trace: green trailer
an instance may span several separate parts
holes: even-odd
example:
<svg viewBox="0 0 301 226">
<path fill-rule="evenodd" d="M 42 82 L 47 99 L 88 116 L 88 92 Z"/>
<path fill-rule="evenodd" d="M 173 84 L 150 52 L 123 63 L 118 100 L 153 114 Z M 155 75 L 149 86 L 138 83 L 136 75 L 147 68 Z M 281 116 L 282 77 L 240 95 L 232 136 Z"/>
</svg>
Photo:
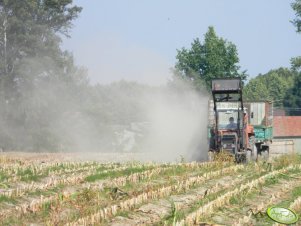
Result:
<svg viewBox="0 0 301 226">
<path fill-rule="evenodd" d="M 273 136 L 273 127 L 271 126 L 267 127 L 263 126 L 260 126 L 256 125 L 258 126 L 252 126 L 254 127 L 255 139 L 256 142 L 262 142 L 270 140 L 272 140 Z"/>
</svg>

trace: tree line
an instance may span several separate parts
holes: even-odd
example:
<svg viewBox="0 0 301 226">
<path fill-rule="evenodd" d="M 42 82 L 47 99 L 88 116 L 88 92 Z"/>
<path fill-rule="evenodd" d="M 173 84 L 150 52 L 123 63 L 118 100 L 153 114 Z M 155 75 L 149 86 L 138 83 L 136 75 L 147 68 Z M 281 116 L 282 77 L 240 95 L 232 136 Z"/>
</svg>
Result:
<svg viewBox="0 0 301 226">
<path fill-rule="evenodd" d="M 216 77 L 223 78 L 240 77 L 245 85 L 243 95 L 244 99 L 250 101 L 266 100 L 273 101 L 275 107 L 282 107 L 288 109 L 299 109 L 299 111 L 287 111 L 288 114 L 295 115 L 301 115 L 301 56 L 291 57 L 291 68 L 284 68 L 272 69 L 268 72 L 264 74 L 260 74 L 252 78 L 247 83 L 247 71 L 240 72 L 239 59 L 235 44 L 217 36 L 213 27 L 209 27 L 208 31 L 204 36 L 204 41 L 202 44 L 199 38 L 194 39 L 189 49 L 183 48 L 177 51 L 177 62 L 175 66 L 175 72 L 176 76 L 183 78 L 191 82 L 200 89 L 206 88 L 210 92 L 210 83 L 211 79 Z M 297 0 L 291 4 L 296 16 L 292 23 L 296 28 L 296 33 L 301 33 L 301 0 Z"/>
</svg>

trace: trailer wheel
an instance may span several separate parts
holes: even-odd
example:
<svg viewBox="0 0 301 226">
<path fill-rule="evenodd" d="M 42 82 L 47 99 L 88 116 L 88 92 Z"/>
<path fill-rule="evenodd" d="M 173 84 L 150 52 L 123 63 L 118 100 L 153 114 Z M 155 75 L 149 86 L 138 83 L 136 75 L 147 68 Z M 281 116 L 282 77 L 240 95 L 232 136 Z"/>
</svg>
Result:
<svg viewBox="0 0 301 226">
<path fill-rule="evenodd" d="M 265 144 L 262 144 L 261 146 L 260 155 L 260 159 L 264 161 L 267 161 L 269 158 L 269 146 Z"/>
<path fill-rule="evenodd" d="M 269 151 L 267 150 L 263 151 L 262 150 L 261 155 L 263 160 L 266 161 L 269 159 Z"/>
</svg>

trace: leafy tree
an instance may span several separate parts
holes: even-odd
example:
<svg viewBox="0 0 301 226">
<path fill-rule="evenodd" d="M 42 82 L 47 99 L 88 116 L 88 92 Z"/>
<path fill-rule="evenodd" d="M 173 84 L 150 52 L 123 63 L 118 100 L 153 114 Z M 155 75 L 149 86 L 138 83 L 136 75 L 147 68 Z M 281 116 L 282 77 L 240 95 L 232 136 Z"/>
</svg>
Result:
<svg viewBox="0 0 301 226">
<path fill-rule="evenodd" d="M 244 88 L 244 99 L 253 101 L 262 100 L 269 100 L 274 101 L 274 106 L 283 106 L 283 101 L 288 90 L 293 86 L 294 79 L 297 73 L 285 68 L 280 68 L 278 69 L 269 71 L 268 73 L 261 75 L 261 74 L 254 78 L 250 80 L 248 84 Z"/>
<path fill-rule="evenodd" d="M 81 10 L 81 8 L 76 6 L 70 6 L 73 0 L 64 0 L 60 1 L 54 0 L 26 0 L 22 1 L 14 0 L 2 0 L 0 3 L 0 52 L 2 61 L 0 65 L 0 74 L 10 78 L 11 81 L 18 79 L 18 72 L 16 71 L 23 58 L 47 56 L 58 61 L 63 61 L 63 55 L 60 49 L 61 38 L 56 34 L 62 34 L 68 36 L 68 32 L 71 27 L 73 20 L 77 17 Z"/>
<path fill-rule="evenodd" d="M 301 56 L 293 58 L 291 58 L 291 66 L 292 70 L 297 71 L 299 71 L 301 68 Z"/>
<path fill-rule="evenodd" d="M 246 78 L 245 72 L 240 73 L 239 71 L 240 67 L 238 65 L 239 60 L 237 50 L 234 44 L 223 39 L 218 37 L 215 32 L 213 27 L 209 27 L 204 39 L 203 45 L 198 38 L 194 39 L 191 45 L 191 49 L 183 48 L 177 51 L 177 57 L 176 55 L 177 62 L 175 66 L 176 70 L 176 75 L 185 79 L 192 81 L 198 87 L 205 85 L 209 91 L 210 89 L 211 78 L 241 77 L 244 81 Z"/>
<path fill-rule="evenodd" d="M 56 134 L 56 130 L 53 126 L 58 118 L 64 114 L 66 108 L 77 109 L 78 88 L 87 82 L 81 70 L 74 65 L 72 55 L 60 49 L 61 37 L 63 35 L 68 37 L 73 20 L 76 19 L 81 11 L 81 8 L 72 5 L 72 0 L 25 0 L 21 1 L 15 0 L 1 0 L 0 3 L 0 146 L 11 149 L 32 149 L 39 150 L 46 149 L 50 150 L 55 148 L 58 143 L 60 138 Z"/>
<path fill-rule="evenodd" d="M 244 99 L 249 100 L 255 101 L 258 100 L 269 100 L 270 98 L 269 92 L 267 88 L 266 81 L 267 80 L 261 77 L 264 75 L 258 74 L 260 75 L 255 78 L 251 79 L 244 88 L 243 93 L 243 95 Z"/>
<path fill-rule="evenodd" d="M 300 73 L 301 67 L 301 58 L 300 56 L 291 59 L 291 63 L 292 69 L 293 70 L 297 72 L 299 71 L 299 74 L 295 77 L 294 84 L 287 92 L 283 102 L 283 104 L 286 108 L 287 109 L 287 113 L 291 115 L 300 115 L 300 110 L 293 110 L 296 108 L 300 109 L 301 105 L 301 71 Z M 295 2 L 291 5 L 293 9 L 295 12 L 296 17 L 293 21 L 293 25 L 294 24 L 296 28 L 298 33 L 301 33 L 301 0 L 295 0 Z"/>
<path fill-rule="evenodd" d="M 301 99 L 301 73 L 299 73 L 295 78 L 293 87 L 287 91 L 286 95 L 283 102 L 284 107 L 288 108 L 287 109 L 287 113 L 291 115 L 300 115 Z"/>
<path fill-rule="evenodd" d="M 297 29 L 297 32 L 301 32 L 301 0 L 295 0 L 295 2 L 291 4 L 292 7 L 295 12 L 296 17 L 293 21 L 293 23 Z"/>
<path fill-rule="evenodd" d="M 298 33 L 301 33 L 301 0 L 295 0 L 291 5 L 293 9 L 295 12 L 296 17 L 295 18 L 292 22 L 296 28 Z M 300 70 L 301 68 L 301 56 L 293 58 L 291 60 L 292 69 L 295 70 Z"/>
</svg>

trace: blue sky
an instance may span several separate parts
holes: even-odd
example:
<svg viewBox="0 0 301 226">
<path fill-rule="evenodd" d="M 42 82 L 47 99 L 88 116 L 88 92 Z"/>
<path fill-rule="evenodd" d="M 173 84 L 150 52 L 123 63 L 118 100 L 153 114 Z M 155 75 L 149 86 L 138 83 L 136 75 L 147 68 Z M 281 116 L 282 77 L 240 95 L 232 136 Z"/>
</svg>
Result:
<svg viewBox="0 0 301 226">
<path fill-rule="evenodd" d="M 296 17 L 290 5 L 293 1 L 285 0 L 254 0 L 250 1 L 232 0 L 190 0 L 186 1 L 180 0 L 110 0 L 105 1 L 101 0 L 74 0 L 75 4 L 84 7 L 80 17 L 74 22 L 74 26 L 71 32 L 71 39 L 63 39 L 63 48 L 73 52 L 77 64 L 86 67 L 89 72 L 89 76 L 92 83 L 108 83 L 122 79 L 131 80 L 152 84 L 163 84 L 171 76 L 170 69 L 176 62 L 176 50 L 185 47 L 189 48 L 192 41 L 198 37 L 202 40 L 209 26 L 214 26 L 217 35 L 231 41 L 237 46 L 240 62 L 241 70 L 246 70 L 251 77 L 267 72 L 271 69 L 290 66 L 290 58 L 301 55 L 301 34 L 296 34 L 294 26 L 289 22 Z"/>
</svg>

